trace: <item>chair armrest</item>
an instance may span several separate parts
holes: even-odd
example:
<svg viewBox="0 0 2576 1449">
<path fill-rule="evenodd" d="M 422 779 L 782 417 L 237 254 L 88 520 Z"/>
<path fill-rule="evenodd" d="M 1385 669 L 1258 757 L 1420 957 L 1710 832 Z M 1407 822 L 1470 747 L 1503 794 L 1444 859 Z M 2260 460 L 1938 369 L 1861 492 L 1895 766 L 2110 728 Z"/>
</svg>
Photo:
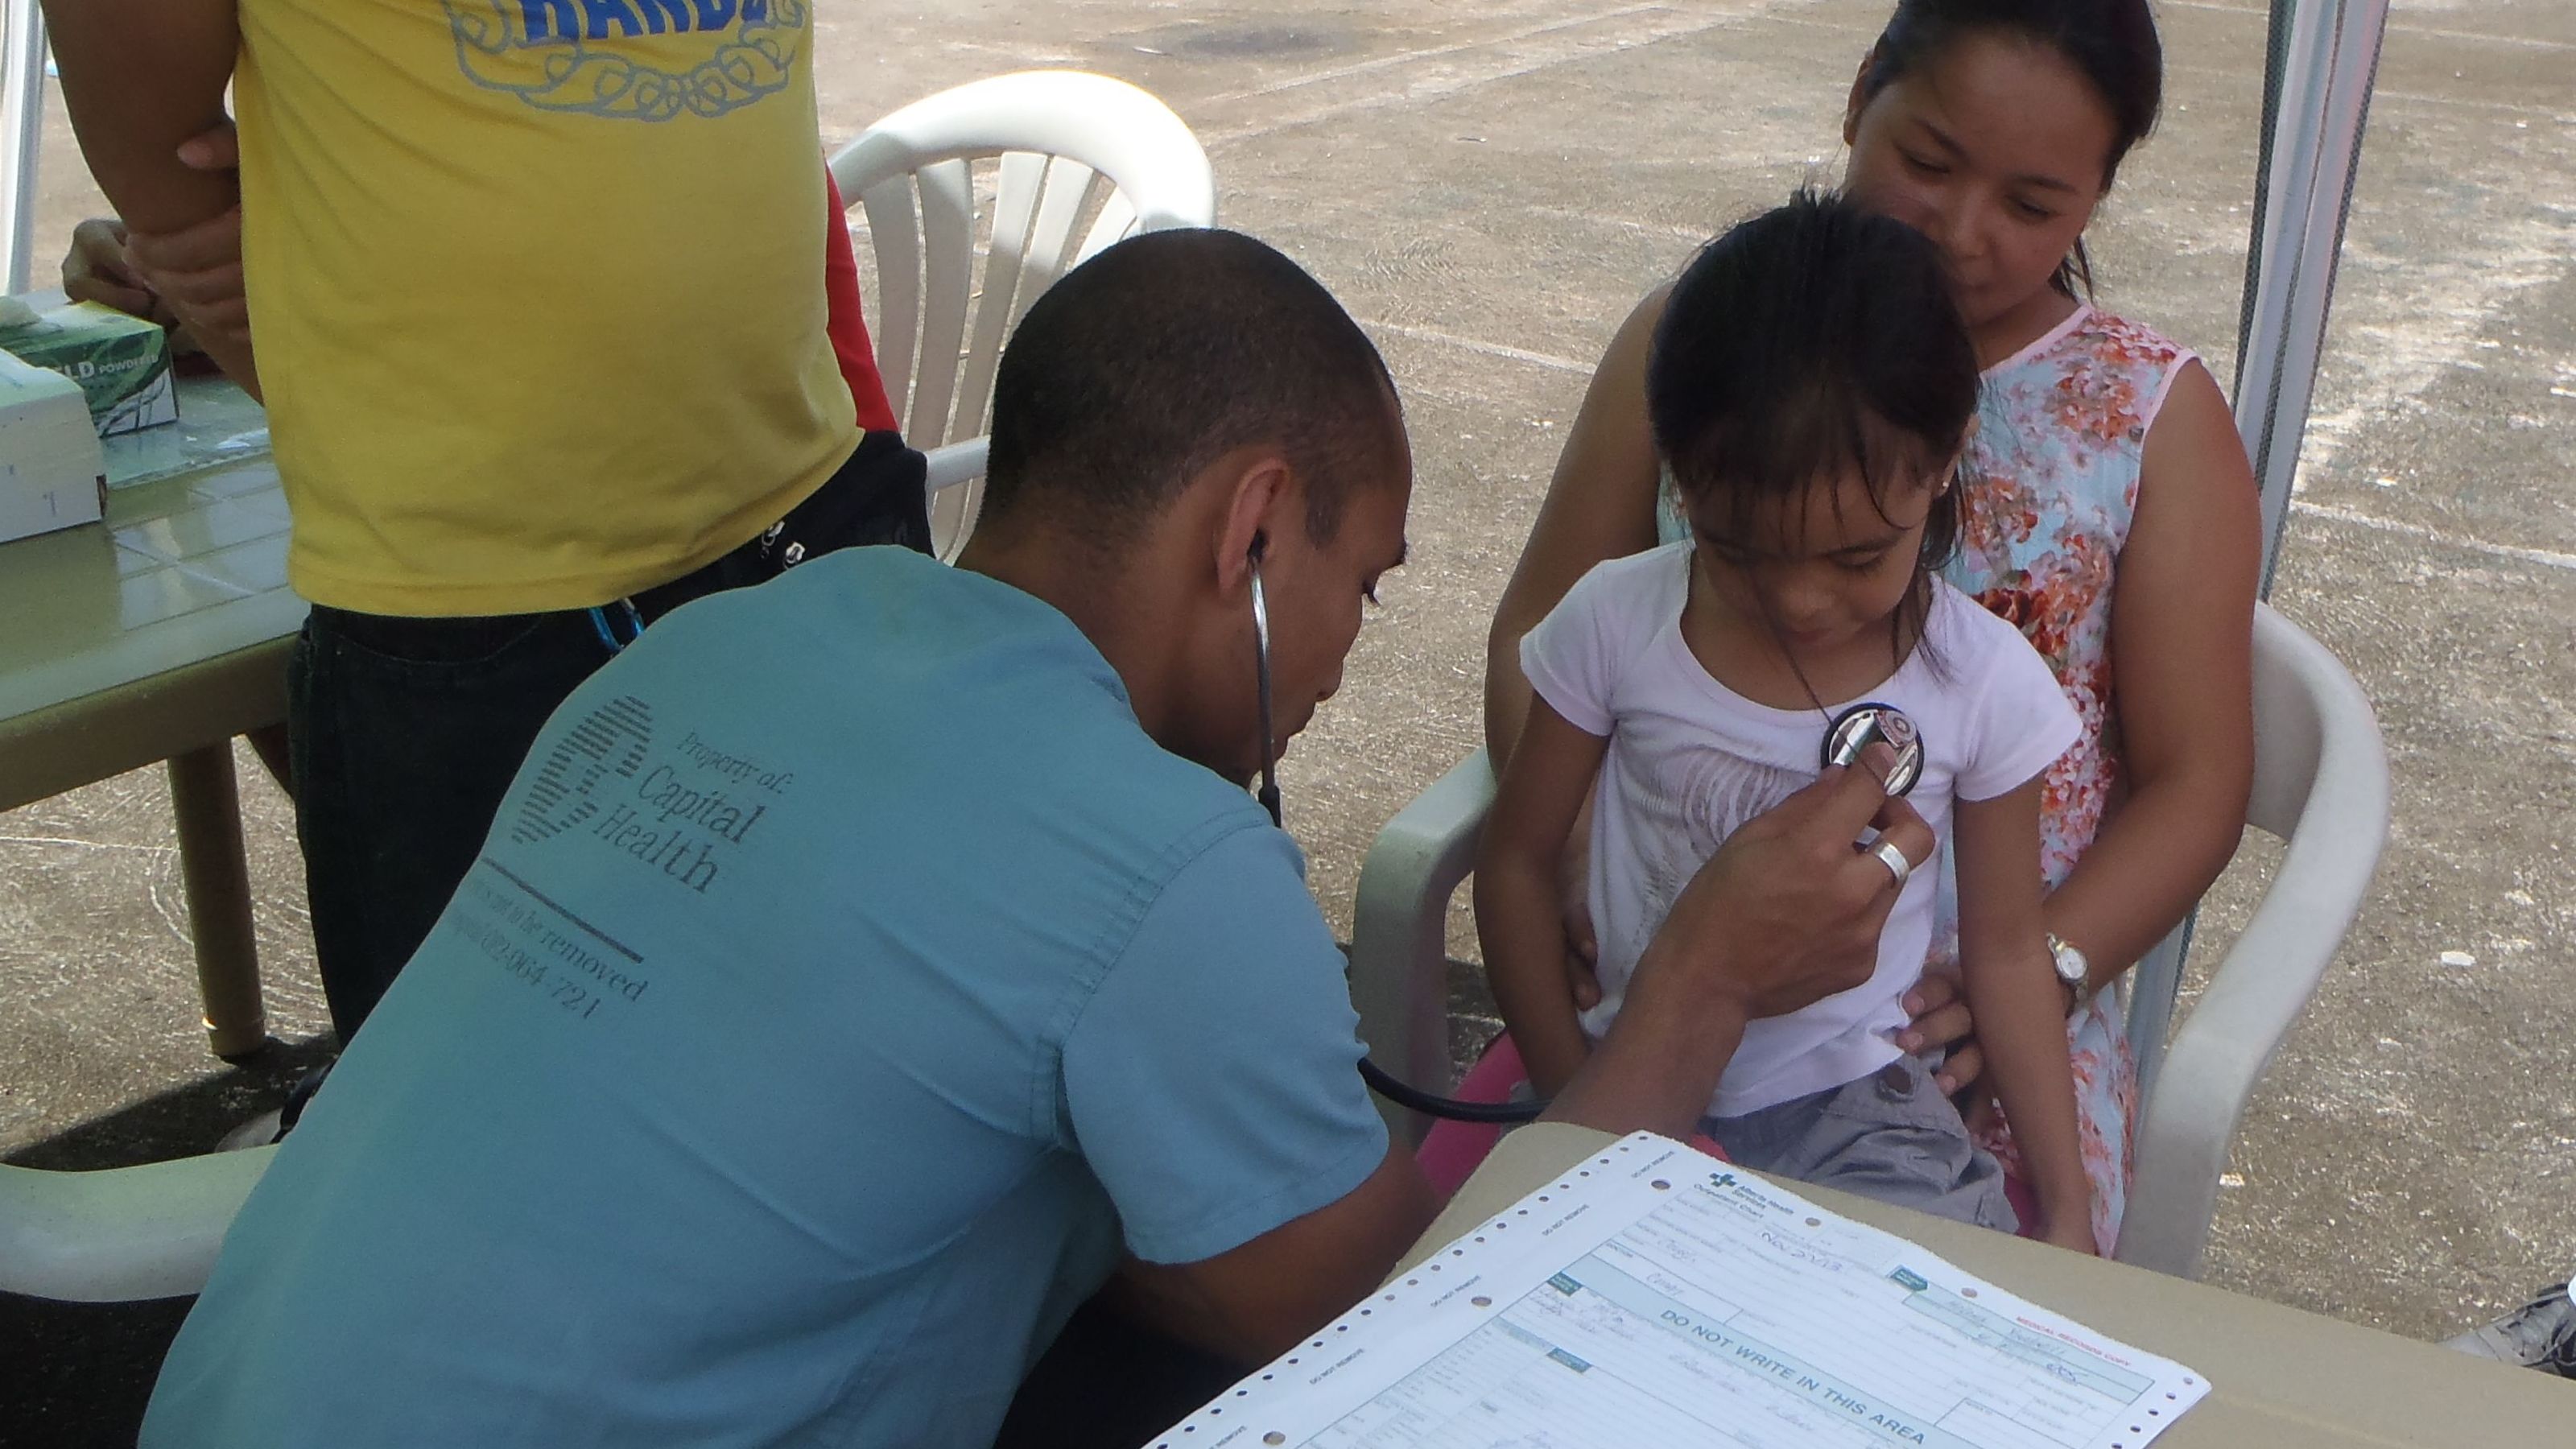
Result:
<svg viewBox="0 0 2576 1449">
<path fill-rule="evenodd" d="M 979 436 L 926 450 L 925 457 L 927 464 L 925 487 L 927 493 L 934 496 L 944 489 L 974 480 L 985 475 L 989 437 Z"/>
<path fill-rule="evenodd" d="M 1351 989 L 1365 1045 L 1378 1065 L 1410 1084 L 1445 1092 L 1451 1080 L 1448 1051 L 1445 931 L 1448 901 L 1470 871 L 1482 826 L 1497 788 L 1485 751 L 1480 747 L 1425 790 L 1382 829 L 1364 862 L 1357 890 L 1351 956 Z M 1391 1105 L 1384 1105 L 1392 1131 L 1416 1140 L 1425 1124 Z"/>
<path fill-rule="evenodd" d="M 116 1302 L 181 1296 L 201 1291 L 234 1215 L 266 1169 L 276 1149 L 263 1147 L 91 1172 L 49 1171 L 0 1164 L 0 1290 L 65 1301 Z"/>
<path fill-rule="evenodd" d="M 2251 822 L 2284 837 L 2288 844 L 2278 874 L 2169 1046 L 2141 1116 L 2135 1160 L 2136 1186 L 2128 1206 L 2116 1257 L 2125 1262 L 2184 1277 L 2197 1277 L 2229 1145 L 2250 1094 L 2313 992 L 2364 901 L 2388 830 L 2391 779 L 2371 707 L 2352 678 L 2323 646 L 2264 606 L 2256 619 L 2256 777 Z"/>
</svg>

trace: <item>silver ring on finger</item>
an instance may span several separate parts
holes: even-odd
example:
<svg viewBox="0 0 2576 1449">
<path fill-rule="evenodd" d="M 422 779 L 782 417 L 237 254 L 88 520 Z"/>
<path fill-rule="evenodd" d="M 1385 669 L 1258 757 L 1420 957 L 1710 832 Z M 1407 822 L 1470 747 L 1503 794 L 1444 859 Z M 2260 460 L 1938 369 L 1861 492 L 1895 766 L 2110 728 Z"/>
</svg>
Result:
<svg viewBox="0 0 2576 1449">
<path fill-rule="evenodd" d="M 1901 891 L 1909 880 L 1914 868 L 1900 847 L 1890 840 L 1882 838 L 1867 852 L 1880 861 L 1892 874 L 1896 888 Z"/>
</svg>

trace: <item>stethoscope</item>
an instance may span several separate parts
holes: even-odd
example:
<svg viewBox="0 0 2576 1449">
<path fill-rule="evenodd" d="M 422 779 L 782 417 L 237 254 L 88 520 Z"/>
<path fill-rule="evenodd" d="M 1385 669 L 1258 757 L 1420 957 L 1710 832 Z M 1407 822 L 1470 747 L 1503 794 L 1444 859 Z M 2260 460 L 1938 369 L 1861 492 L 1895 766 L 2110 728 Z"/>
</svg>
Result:
<svg viewBox="0 0 2576 1449">
<path fill-rule="evenodd" d="M 1921 778 L 1925 752 L 1919 727 L 1895 705 L 1870 700 L 1851 706 L 1831 718 L 1821 749 L 1819 768 L 1854 765 L 1868 745 L 1885 742 L 1895 753 L 1885 783 L 1888 796 L 1905 796 Z M 1535 1120 L 1549 1104 L 1545 1101 L 1471 1102 L 1431 1093 L 1402 1082 L 1363 1055 L 1358 1070 L 1369 1088 L 1401 1107 L 1436 1118 L 1490 1125 L 1512 1125 Z M 1276 772 L 1277 753 L 1273 709 L 1270 633 L 1260 567 L 1266 541 L 1257 535 L 1249 555 L 1261 745 L 1261 782 L 1254 796 L 1276 825 L 1284 826 Z"/>
</svg>

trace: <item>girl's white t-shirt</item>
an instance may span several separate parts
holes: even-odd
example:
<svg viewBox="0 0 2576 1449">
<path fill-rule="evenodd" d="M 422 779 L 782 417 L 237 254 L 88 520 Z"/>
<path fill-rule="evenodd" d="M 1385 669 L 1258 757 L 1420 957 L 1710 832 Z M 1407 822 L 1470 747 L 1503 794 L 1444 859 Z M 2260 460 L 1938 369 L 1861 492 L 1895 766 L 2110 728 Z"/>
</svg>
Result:
<svg viewBox="0 0 2576 1449">
<path fill-rule="evenodd" d="M 1609 741 L 1596 792 L 1589 888 L 1603 998 L 1581 1021 L 1596 1040 L 1616 1015 L 1637 962 L 1681 890 L 1729 834 L 1817 778 L 1829 719 L 1864 699 L 1895 705 L 1918 726 L 1927 757 L 1909 802 L 1946 846 L 1954 799 L 1985 800 L 2006 794 L 2037 777 L 2077 739 L 2079 720 L 2050 670 L 2018 630 L 1936 577 L 1923 642 L 1888 679 L 1858 698 L 1815 709 L 1781 710 L 1750 701 L 1716 681 L 1690 652 L 1679 629 L 1692 566 L 1692 543 L 1685 540 L 1596 566 L 1522 643 L 1522 667 L 1540 698 L 1575 727 Z M 1855 1080 L 1900 1056 L 1888 1035 L 1908 1022 L 1899 1000 L 1921 975 L 1931 934 L 1937 871 L 1925 867 L 1910 878 L 1882 933 L 1877 970 L 1867 983 L 1787 1015 L 1750 1023 L 1708 1109 L 1711 1116 L 1736 1116 Z"/>
</svg>

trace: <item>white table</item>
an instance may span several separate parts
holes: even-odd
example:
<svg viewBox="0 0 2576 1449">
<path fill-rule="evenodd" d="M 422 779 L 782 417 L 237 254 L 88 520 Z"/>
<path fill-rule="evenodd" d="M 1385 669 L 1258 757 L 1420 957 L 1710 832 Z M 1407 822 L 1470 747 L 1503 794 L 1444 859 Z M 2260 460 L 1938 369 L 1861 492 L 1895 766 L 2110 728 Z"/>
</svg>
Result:
<svg viewBox="0 0 2576 1449">
<path fill-rule="evenodd" d="M 266 1041 L 230 740 L 286 718 L 285 661 L 307 606 L 285 586 L 287 515 L 259 407 L 220 379 L 183 381 L 180 423 L 108 441 L 111 493 L 105 522 L 0 545 L 0 747 L 0 809 L 9 809 L 136 768 L 167 761 L 195 950 L 211 1046 L 220 1057 L 247 1055 Z"/>
</svg>

